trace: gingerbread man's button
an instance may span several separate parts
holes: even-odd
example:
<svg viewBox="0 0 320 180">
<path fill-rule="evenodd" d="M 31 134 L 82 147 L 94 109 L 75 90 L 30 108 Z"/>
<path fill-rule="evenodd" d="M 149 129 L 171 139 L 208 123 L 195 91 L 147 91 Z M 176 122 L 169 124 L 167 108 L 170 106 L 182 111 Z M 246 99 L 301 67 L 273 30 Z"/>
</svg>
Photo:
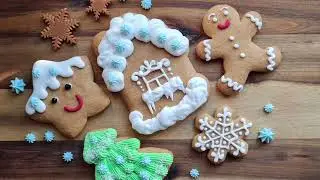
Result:
<svg viewBox="0 0 320 180">
<path fill-rule="evenodd" d="M 209 61 L 220 58 L 224 58 L 224 67 L 225 73 L 219 80 L 217 84 L 218 89 L 225 95 L 232 95 L 241 92 L 247 79 L 248 75 L 251 71 L 262 72 L 274 71 L 280 63 L 282 56 L 279 48 L 275 47 L 269 47 L 265 49 L 262 49 L 252 42 L 252 38 L 258 31 L 262 29 L 263 25 L 262 19 L 259 13 L 252 11 L 245 14 L 241 20 L 237 11 L 229 5 L 218 5 L 211 8 L 207 13 L 203 19 L 202 25 L 205 33 L 212 38 L 203 41 L 198 44 L 196 48 L 196 52 L 199 57 L 204 60 Z"/>
</svg>

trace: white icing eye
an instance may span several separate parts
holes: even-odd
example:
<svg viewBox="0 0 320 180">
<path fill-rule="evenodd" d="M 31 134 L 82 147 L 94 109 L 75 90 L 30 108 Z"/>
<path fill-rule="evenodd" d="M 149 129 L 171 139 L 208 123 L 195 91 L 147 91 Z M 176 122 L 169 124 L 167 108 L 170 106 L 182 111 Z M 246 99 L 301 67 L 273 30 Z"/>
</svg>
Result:
<svg viewBox="0 0 320 180">
<path fill-rule="evenodd" d="M 226 16 L 230 15 L 229 14 L 229 11 L 227 10 L 223 10 L 223 14 Z"/>
<path fill-rule="evenodd" d="M 218 20 L 215 16 L 212 20 L 212 21 L 216 23 Z"/>
<path fill-rule="evenodd" d="M 212 13 L 208 15 L 208 20 L 211 21 L 211 19 L 214 23 L 218 22 L 218 19 L 215 13 Z"/>
</svg>

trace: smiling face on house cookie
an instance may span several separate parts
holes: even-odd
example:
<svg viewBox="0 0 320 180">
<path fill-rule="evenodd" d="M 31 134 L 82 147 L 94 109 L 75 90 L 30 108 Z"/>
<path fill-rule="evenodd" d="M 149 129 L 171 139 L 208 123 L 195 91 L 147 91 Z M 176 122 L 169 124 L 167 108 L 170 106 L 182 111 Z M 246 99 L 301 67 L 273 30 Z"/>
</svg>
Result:
<svg viewBox="0 0 320 180">
<path fill-rule="evenodd" d="M 67 60 L 59 62 L 40 60 L 34 64 L 32 73 L 33 79 L 33 92 L 26 105 L 26 112 L 34 120 L 46 123 L 52 123 L 60 132 L 69 137 L 74 137 L 78 135 L 84 127 L 87 121 L 87 118 L 100 112 L 108 106 L 109 102 L 108 98 L 98 85 L 93 82 L 93 74 L 89 60 L 85 57 L 74 57 Z"/>
</svg>

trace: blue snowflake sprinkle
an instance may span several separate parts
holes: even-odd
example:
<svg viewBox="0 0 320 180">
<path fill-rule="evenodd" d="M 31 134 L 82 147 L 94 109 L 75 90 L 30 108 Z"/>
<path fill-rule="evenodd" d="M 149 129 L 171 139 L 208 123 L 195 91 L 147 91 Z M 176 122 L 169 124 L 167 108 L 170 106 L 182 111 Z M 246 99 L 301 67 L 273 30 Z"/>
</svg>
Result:
<svg viewBox="0 0 320 180">
<path fill-rule="evenodd" d="M 47 142 L 52 142 L 54 140 L 55 136 L 53 132 L 48 130 L 44 133 L 44 140 Z"/>
<path fill-rule="evenodd" d="M 264 106 L 264 111 L 267 113 L 271 113 L 272 112 L 274 108 L 273 104 L 269 104 L 271 103 L 267 104 Z"/>
<path fill-rule="evenodd" d="M 193 178 L 198 178 L 200 174 L 198 170 L 196 169 L 191 169 L 190 172 L 190 176 Z"/>
<path fill-rule="evenodd" d="M 141 7 L 146 10 L 147 10 L 151 9 L 152 5 L 152 0 L 141 0 Z"/>
<path fill-rule="evenodd" d="M 68 163 L 69 161 L 70 163 L 73 159 L 73 153 L 71 152 L 64 152 L 63 156 L 63 160 Z"/>
<path fill-rule="evenodd" d="M 12 92 L 17 93 L 15 94 L 19 94 L 23 92 L 24 92 L 24 88 L 26 85 L 23 80 L 24 79 L 20 79 L 16 77 L 13 81 L 12 79 L 11 82 L 10 87 L 12 88 Z"/>
<path fill-rule="evenodd" d="M 173 42 L 171 44 L 171 49 L 174 51 L 176 51 L 182 48 L 182 46 L 181 42 L 177 39 L 173 40 Z"/>
<path fill-rule="evenodd" d="M 146 39 L 149 35 L 149 30 L 147 28 L 144 28 L 140 29 L 138 33 L 141 38 Z"/>
<path fill-rule="evenodd" d="M 104 175 L 107 173 L 108 173 L 108 169 L 106 165 L 104 164 L 100 164 L 99 166 L 98 164 L 97 170 L 99 174 Z"/>
<path fill-rule="evenodd" d="M 33 144 L 36 140 L 36 135 L 33 133 L 28 133 L 25 137 L 25 141 L 31 144 Z"/>
<path fill-rule="evenodd" d="M 143 171 L 139 173 L 139 175 L 142 180 L 149 180 L 149 178 L 150 180 L 149 175 L 146 171 Z"/>
<path fill-rule="evenodd" d="M 31 97 L 30 99 L 30 103 L 31 107 L 35 109 L 39 106 L 40 100 L 40 99 L 35 97 Z"/>
<path fill-rule="evenodd" d="M 119 58 L 113 58 L 111 61 L 111 66 L 116 69 L 120 70 L 124 69 L 124 61 L 126 60 Z"/>
<path fill-rule="evenodd" d="M 167 39 L 167 37 L 165 33 L 160 33 L 158 37 L 157 36 L 157 40 L 160 44 L 164 44 Z"/>
<path fill-rule="evenodd" d="M 259 133 L 258 137 L 262 143 L 271 143 L 269 142 L 273 141 L 274 137 L 275 134 L 271 128 L 262 128 L 259 132 Z"/>
<path fill-rule="evenodd" d="M 146 166 L 151 164 L 151 159 L 150 158 L 146 156 L 147 157 L 143 157 L 143 159 L 141 161 L 142 165 Z"/>
<path fill-rule="evenodd" d="M 32 77 L 37 79 L 38 78 L 40 77 L 40 70 L 36 68 L 34 69 L 33 69 L 32 73 Z"/>
<path fill-rule="evenodd" d="M 126 45 L 123 41 L 119 41 L 115 43 L 115 49 L 117 53 L 122 54 L 126 49 Z"/>
<path fill-rule="evenodd" d="M 56 68 L 54 66 L 50 68 L 49 69 L 49 74 L 54 77 L 57 76 L 58 73 Z"/>
<path fill-rule="evenodd" d="M 124 25 L 121 25 L 120 29 L 120 33 L 125 36 L 129 35 L 132 31 L 132 27 L 131 29 L 130 25 L 126 24 L 122 24 Z"/>
<path fill-rule="evenodd" d="M 125 159 L 120 155 L 116 157 L 116 163 L 119 165 L 121 165 L 125 163 Z"/>
</svg>

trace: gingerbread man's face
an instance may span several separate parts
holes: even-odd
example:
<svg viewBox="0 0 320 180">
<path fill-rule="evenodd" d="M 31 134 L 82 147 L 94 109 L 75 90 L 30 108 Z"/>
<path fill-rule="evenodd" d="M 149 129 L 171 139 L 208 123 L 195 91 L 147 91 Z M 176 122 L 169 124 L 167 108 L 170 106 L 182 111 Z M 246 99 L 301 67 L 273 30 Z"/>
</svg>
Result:
<svg viewBox="0 0 320 180">
<path fill-rule="evenodd" d="M 106 108 L 109 103 L 109 100 L 102 90 L 93 81 L 93 76 L 90 64 L 86 57 L 74 57 L 68 60 L 60 62 L 44 61 L 43 60 L 36 62 L 33 68 L 33 84 L 34 90 L 26 106 L 26 110 L 27 114 L 31 115 L 31 118 L 37 121 L 55 124 L 57 129 L 67 136 L 74 137 L 78 135 L 84 127 L 87 121 L 87 117 L 94 115 Z"/>
<path fill-rule="evenodd" d="M 224 34 L 228 34 L 226 32 L 230 31 L 231 27 L 236 27 L 240 25 L 240 21 L 238 12 L 233 8 L 227 5 L 218 5 L 213 7 L 208 11 L 203 19 L 202 25 L 204 30 L 206 34 L 214 36 L 220 36 Z"/>
</svg>

